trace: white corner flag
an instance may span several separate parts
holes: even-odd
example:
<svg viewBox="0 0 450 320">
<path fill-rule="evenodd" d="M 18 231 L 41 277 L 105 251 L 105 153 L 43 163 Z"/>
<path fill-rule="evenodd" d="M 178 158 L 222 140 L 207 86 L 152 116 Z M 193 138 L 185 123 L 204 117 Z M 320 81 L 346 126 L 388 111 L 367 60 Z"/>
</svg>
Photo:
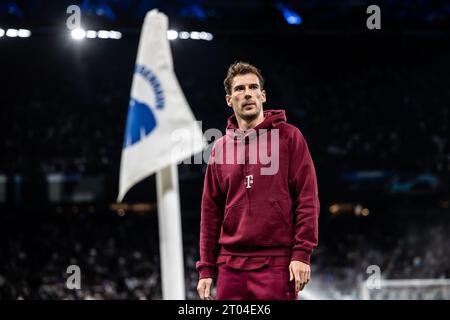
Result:
<svg viewBox="0 0 450 320">
<path fill-rule="evenodd" d="M 147 13 L 141 33 L 133 79 L 120 170 L 120 177 L 118 201 L 122 200 L 129 189 L 138 182 L 166 166 L 180 162 L 194 154 L 202 151 L 205 145 L 202 136 L 202 132 L 191 111 L 177 80 L 174 72 L 169 42 L 167 38 L 168 22 L 167 16 L 155 9 Z"/>
<path fill-rule="evenodd" d="M 158 220 L 160 235 L 160 247 L 163 299 L 185 299 L 184 276 L 178 183 L 177 164 L 196 153 L 201 152 L 206 145 L 200 126 L 196 121 L 180 87 L 174 72 L 169 42 L 167 38 L 168 20 L 166 15 L 155 9 L 147 13 L 141 32 L 132 86 L 121 160 L 118 202 L 122 201 L 128 190 L 138 182 L 155 173 L 157 182 Z"/>
</svg>

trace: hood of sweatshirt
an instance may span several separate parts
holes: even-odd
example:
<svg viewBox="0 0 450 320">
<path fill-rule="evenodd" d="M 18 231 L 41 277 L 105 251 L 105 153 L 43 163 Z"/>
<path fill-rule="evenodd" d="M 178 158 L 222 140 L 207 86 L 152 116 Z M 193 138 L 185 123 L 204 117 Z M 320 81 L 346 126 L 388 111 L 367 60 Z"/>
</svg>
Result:
<svg viewBox="0 0 450 320">
<path fill-rule="evenodd" d="M 264 120 L 259 124 L 251 130 L 244 131 L 240 130 L 237 121 L 236 117 L 234 114 L 228 118 L 226 130 L 226 134 L 231 138 L 244 138 L 249 135 L 253 132 L 260 133 L 260 129 L 267 129 L 262 131 L 266 132 L 266 131 L 271 129 L 276 128 L 282 123 L 284 123 L 287 121 L 286 117 L 285 110 L 280 109 L 278 110 L 264 110 L 263 112 L 264 116 Z"/>
</svg>

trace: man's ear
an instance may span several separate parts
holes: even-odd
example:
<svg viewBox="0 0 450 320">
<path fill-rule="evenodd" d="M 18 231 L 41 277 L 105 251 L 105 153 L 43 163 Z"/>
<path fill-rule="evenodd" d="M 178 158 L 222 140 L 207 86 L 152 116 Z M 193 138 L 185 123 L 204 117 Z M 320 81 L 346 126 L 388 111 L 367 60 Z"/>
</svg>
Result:
<svg viewBox="0 0 450 320">
<path fill-rule="evenodd" d="M 225 97 L 226 102 L 229 107 L 232 107 L 231 95 L 228 95 L 228 93 Z"/>
<path fill-rule="evenodd" d="M 265 90 L 262 90 L 261 93 L 262 98 L 262 102 L 265 103 L 266 101 L 266 94 Z"/>
</svg>

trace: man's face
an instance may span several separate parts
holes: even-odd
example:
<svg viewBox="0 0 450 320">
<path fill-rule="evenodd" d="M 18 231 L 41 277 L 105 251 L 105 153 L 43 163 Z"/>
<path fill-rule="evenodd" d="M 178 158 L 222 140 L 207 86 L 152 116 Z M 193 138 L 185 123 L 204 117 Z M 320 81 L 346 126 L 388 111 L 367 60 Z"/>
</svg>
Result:
<svg viewBox="0 0 450 320">
<path fill-rule="evenodd" d="M 252 73 L 242 75 L 238 75 L 233 78 L 230 95 L 226 94 L 226 99 L 228 106 L 232 107 L 237 117 L 239 117 L 247 121 L 250 121 L 257 118 L 262 111 L 262 105 L 266 100 L 266 96 L 265 91 L 261 89 L 258 77 Z"/>
</svg>

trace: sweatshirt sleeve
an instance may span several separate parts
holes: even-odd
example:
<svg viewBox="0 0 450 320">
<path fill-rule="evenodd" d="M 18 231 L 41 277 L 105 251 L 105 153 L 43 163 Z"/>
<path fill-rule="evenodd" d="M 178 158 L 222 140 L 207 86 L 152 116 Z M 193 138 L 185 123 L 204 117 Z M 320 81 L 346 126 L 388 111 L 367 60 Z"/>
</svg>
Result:
<svg viewBox="0 0 450 320">
<path fill-rule="evenodd" d="M 295 239 L 292 256 L 292 260 L 295 260 L 310 264 L 310 257 L 314 249 L 318 243 L 318 219 L 320 208 L 317 180 L 314 165 L 306 142 L 304 137 L 298 128 L 296 127 L 290 143 L 289 181 L 290 190 L 293 196 L 295 212 L 295 230 L 294 237 Z"/>
<path fill-rule="evenodd" d="M 220 230 L 223 219 L 225 202 L 223 193 L 221 189 L 215 168 L 214 159 L 215 152 L 213 148 L 207 167 L 204 184 L 201 206 L 200 240 L 200 261 L 196 262 L 196 267 L 199 273 L 199 278 L 212 278 L 220 248 L 219 243 Z"/>
</svg>

